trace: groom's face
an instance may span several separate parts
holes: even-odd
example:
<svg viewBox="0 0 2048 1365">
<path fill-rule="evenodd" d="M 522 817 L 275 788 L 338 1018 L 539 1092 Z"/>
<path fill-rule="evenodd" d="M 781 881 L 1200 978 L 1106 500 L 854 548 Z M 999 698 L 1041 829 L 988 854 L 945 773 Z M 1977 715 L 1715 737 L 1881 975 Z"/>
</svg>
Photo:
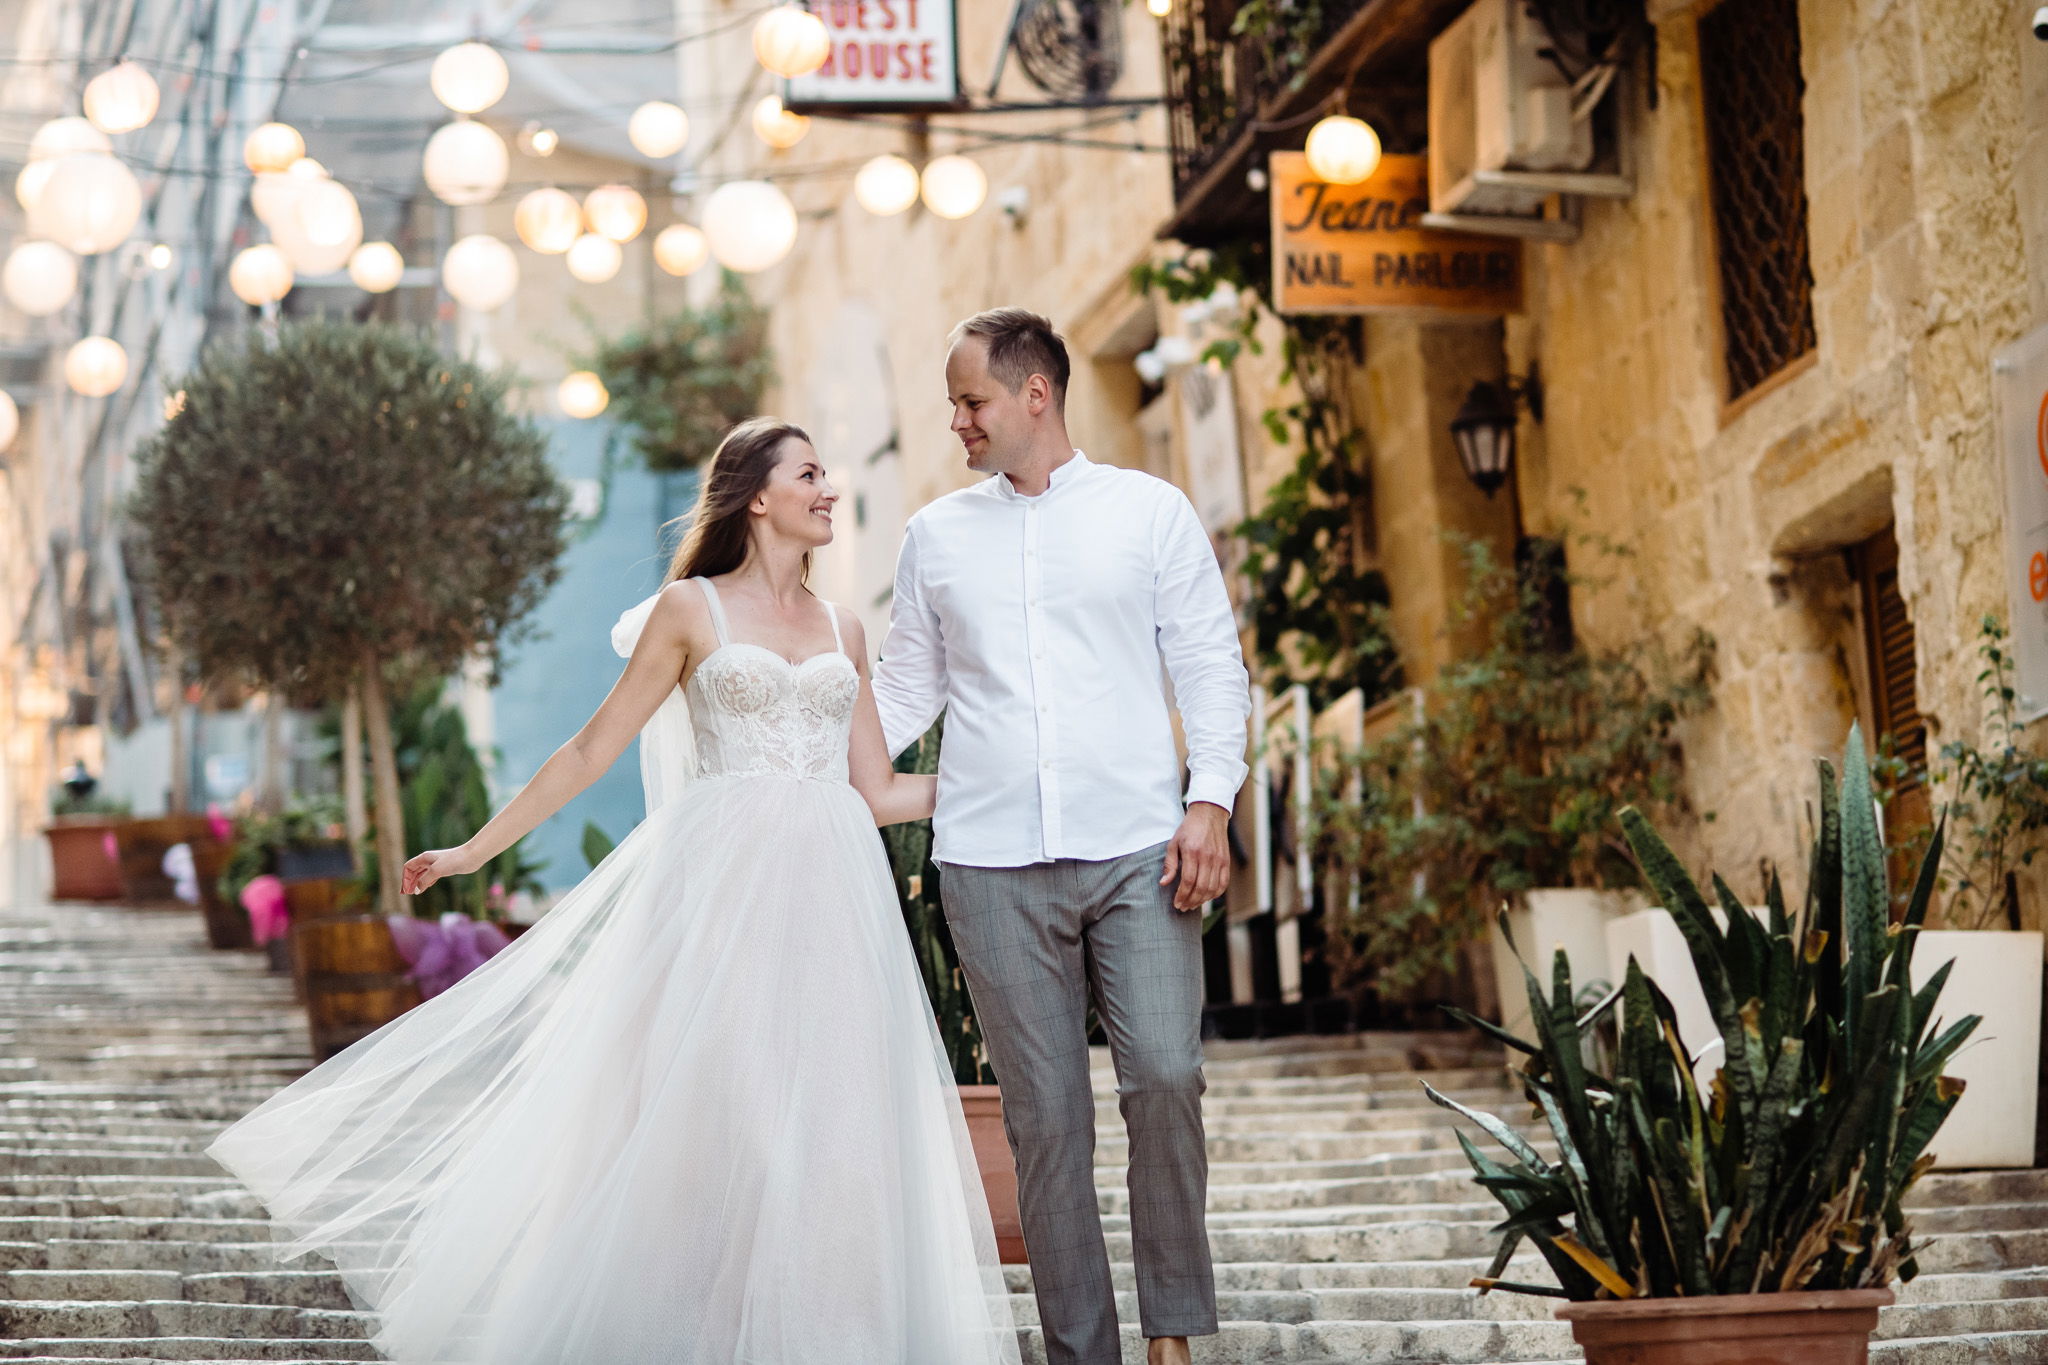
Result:
<svg viewBox="0 0 2048 1365">
<path fill-rule="evenodd" d="M 988 370 L 986 341 L 966 336 L 947 355 L 946 370 L 949 400 L 953 411 L 951 429 L 964 446 L 969 469 L 979 473 L 1006 472 L 1013 455 L 1028 449 L 1030 415 L 1022 394 L 1013 393 Z"/>
</svg>

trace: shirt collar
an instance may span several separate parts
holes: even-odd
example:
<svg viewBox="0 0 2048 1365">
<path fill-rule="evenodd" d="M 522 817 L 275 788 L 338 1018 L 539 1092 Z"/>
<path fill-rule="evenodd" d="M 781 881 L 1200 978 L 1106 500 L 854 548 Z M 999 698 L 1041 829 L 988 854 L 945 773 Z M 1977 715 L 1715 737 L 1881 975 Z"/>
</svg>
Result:
<svg viewBox="0 0 2048 1365">
<path fill-rule="evenodd" d="M 1073 452 L 1071 458 L 1051 471 L 1047 492 L 1036 497 L 1019 494 L 1006 474 L 995 474 L 987 482 L 990 491 L 1000 497 L 1011 501 L 1033 502 L 1080 480 L 1094 465 L 1078 447 Z"/>
</svg>

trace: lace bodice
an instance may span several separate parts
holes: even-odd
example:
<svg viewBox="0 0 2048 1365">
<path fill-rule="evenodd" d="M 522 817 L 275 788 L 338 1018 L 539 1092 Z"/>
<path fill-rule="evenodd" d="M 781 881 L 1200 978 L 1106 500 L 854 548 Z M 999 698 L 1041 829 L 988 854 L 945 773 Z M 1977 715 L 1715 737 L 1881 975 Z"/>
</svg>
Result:
<svg viewBox="0 0 2048 1365">
<path fill-rule="evenodd" d="M 698 755 L 698 777 L 775 775 L 846 782 L 849 735 L 860 679 L 852 660 L 839 648 L 792 663 L 767 647 L 729 640 L 724 614 L 713 586 L 703 583 L 721 644 L 694 671 L 686 689 Z M 828 607 L 834 626 L 835 645 L 839 642 L 836 612 Z"/>
</svg>

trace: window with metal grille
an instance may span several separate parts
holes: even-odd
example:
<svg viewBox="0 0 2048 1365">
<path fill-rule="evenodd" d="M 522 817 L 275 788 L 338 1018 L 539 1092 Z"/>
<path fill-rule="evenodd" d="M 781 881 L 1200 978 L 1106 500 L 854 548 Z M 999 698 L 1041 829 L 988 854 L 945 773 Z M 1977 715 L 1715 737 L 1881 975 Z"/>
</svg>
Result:
<svg viewBox="0 0 2048 1365">
<path fill-rule="evenodd" d="M 1801 56 L 1797 0 L 1725 0 L 1699 21 L 1701 81 L 1714 215 L 1717 232 L 1728 393 L 1730 400 L 1745 394 L 1815 346 L 1804 170 Z"/>
</svg>

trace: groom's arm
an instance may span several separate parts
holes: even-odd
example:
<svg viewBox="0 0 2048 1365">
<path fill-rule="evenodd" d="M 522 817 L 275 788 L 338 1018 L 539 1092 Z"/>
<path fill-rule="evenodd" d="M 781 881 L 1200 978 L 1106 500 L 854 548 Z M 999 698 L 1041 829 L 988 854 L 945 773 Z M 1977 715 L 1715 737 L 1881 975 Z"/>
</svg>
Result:
<svg viewBox="0 0 2048 1365">
<path fill-rule="evenodd" d="M 1185 803 L 1208 802 L 1229 812 L 1249 770 L 1245 758 L 1250 710 L 1249 682 L 1227 589 L 1207 535 L 1186 496 L 1174 489 L 1155 545 L 1154 616 L 1160 652 L 1173 686 L 1187 742 L 1189 779 Z"/>
<path fill-rule="evenodd" d="M 888 752 L 893 759 L 927 732 L 945 706 L 947 687 L 944 648 L 938 620 L 925 601 L 920 574 L 917 524 L 914 519 L 906 530 L 895 577 L 889 626 L 871 682 Z"/>
</svg>

